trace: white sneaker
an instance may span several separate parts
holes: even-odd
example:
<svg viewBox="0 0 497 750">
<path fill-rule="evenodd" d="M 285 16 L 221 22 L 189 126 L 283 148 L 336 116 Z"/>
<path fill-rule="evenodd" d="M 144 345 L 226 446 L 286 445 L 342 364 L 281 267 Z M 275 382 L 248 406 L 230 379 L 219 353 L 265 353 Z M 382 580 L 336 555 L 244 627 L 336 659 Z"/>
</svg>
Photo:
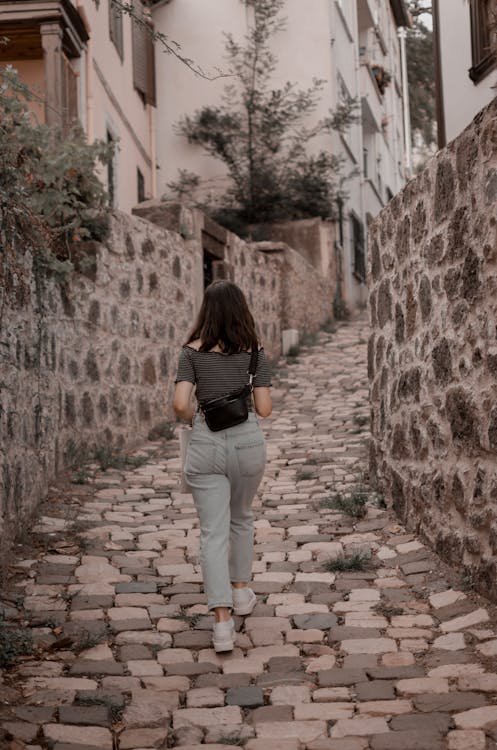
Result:
<svg viewBox="0 0 497 750">
<path fill-rule="evenodd" d="M 233 604 L 233 610 L 235 615 L 247 615 L 251 614 L 257 603 L 257 597 L 251 588 L 247 587 L 241 588 L 232 588 Z"/>
<path fill-rule="evenodd" d="M 233 620 L 231 617 L 228 621 L 216 622 L 213 629 L 213 644 L 215 652 L 224 652 L 233 650 L 235 633 Z"/>
</svg>

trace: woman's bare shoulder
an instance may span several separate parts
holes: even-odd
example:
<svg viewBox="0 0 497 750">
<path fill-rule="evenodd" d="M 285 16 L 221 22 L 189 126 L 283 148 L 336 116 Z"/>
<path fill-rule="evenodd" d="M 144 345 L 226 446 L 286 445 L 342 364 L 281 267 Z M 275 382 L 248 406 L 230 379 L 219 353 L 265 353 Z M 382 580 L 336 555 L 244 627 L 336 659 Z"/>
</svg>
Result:
<svg viewBox="0 0 497 750">
<path fill-rule="evenodd" d="M 199 350 L 202 343 L 200 339 L 197 339 L 197 340 L 190 342 L 189 342 L 187 346 L 190 348 L 194 349 L 197 351 Z"/>
</svg>

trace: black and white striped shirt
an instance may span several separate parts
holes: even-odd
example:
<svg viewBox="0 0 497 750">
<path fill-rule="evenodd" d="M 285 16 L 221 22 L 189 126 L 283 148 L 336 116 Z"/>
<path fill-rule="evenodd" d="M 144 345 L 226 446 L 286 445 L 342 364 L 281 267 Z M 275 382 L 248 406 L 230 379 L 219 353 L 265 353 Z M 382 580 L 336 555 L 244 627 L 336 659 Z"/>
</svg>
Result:
<svg viewBox="0 0 497 750">
<path fill-rule="evenodd" d="M 196 384 L 197 389 L 196 396 L 199 401 L 209 400 L 223 396 L 240 389 L 248 382 L 248 370 L 251 356 L 249 352 L 242 352 L 235 354 L 226 354 L 215 351 L 201 352 L 189 346 L 184 346 L 180 352 L 177 375 L 175 382 L 186 381 Z M 258 355 L 257 371 L 253 381 L 254 387 L 266 387 L 271 386 L 271 379 L 269 366 L 264 353 L 264 349 L 260 348 Z"/>
</svg>

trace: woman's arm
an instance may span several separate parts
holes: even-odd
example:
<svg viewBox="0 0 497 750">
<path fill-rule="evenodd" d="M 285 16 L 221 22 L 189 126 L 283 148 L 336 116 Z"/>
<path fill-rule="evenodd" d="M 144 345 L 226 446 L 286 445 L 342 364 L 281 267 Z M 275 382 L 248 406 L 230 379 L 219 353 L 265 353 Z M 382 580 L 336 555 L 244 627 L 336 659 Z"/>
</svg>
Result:
<svg viewBox="0 0 497 750">
<path fill-rule="evenodd" d="M 194 384 L 187 381 L 181 381 L 176 384 L 173 400 L 173 408 L 175 412 L 179 417 L 188 422 L 192 420 L 195 410 L 192 400 L 192 395 Z"/>
<path fill-rule="evenodd" d="M 270 393 L 270 387 L 255 387 L 253 391 L 255 407 L 257 414 L 262 417 L 266 417 L 270 415 L 272 411 L 272 401 Z"/>
</svg>

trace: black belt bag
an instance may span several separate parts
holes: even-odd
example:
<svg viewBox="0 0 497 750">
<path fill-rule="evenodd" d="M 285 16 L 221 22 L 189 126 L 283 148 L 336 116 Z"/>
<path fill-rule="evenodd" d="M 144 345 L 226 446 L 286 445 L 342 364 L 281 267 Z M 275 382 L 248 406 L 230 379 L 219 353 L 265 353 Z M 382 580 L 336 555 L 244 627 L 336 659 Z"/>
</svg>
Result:
<svg viewBox="0 0 497 750">
<path fill-rule="evenodd" d="M 253 389 L 253 379 L 256 372 L 258 355 L 258 351 L 254 350 L 251 355 L 250 363 L 248 372 L 249 376 L 249 381 L 243 388 L 230 394 L 218 398 L 200 402 L 199 406 L 204 415 L 206 423 L 211 431 L 220 431 L 237 425 L 242 423 L 248 419 L 249 407 L 249 402 Z"/>
</svg>

